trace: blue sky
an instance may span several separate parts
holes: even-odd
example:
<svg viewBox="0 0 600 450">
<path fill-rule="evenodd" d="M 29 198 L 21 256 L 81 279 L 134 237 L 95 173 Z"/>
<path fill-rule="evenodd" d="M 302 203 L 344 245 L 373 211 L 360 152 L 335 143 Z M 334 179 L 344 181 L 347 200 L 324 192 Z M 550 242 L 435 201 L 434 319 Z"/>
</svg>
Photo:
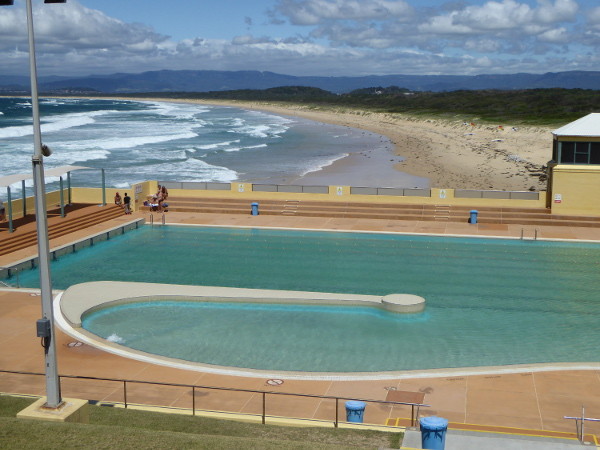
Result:
<svg viewBox="0 0 600 450">
<path fill-rule="evenodd" d="M 42 5 L 40 0 L 34 0 L 39 75 L 67 75 L 65 76 L 170 69 L 225 70 L 259 70 L 298 75 L 468 74 L 529 72 L 538 73 L 572 70 L 600 70 L 600 2 L 596 0 L 347 0 L 70 0 L 65 4 Z M 27 50 L 24 0 L 16 0 L 13 7 L 0 7 L 0 75 L 27 74 Z"/>
</svg>

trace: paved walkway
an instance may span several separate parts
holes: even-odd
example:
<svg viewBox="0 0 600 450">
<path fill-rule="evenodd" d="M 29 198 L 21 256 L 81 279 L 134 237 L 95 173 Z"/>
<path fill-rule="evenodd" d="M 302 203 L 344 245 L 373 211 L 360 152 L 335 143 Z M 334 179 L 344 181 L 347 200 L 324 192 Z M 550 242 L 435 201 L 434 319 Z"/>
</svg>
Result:
<svg viewBox="0 0 600 450">
<path fill-rule="evenodd" d="M 478 433 L 461 431 L 449 430 L 446 435 L 445 440 L 445 450 L 574 450 L 582 447 L 581 443 L 577 440 L 573 439 L 562 439 L 539 437 L 521 436 L 487 433 Z M 406 430 L 402 444 L 402 448 L 411 449 L 421 449 L 421 432 L 413 430 Z"/>
<path fill-rule="evenodd" d="M 558 370 L 546 372 L 531 372 L 371 381 L 319 381 L 285 380 L 280 386 L 272 386 L 264 379 L 221 375 L 168 368 L 122 358 L 85 345 L 77 346 L 69 336 L 59 332 L 57 336 L 59 373 L 63 374 L 224 387 L 383 400 L 391 389 L 425 393 L 424 402 L 432 406 L 422 409 L 422 414 L 443 416 L 451 421 L 454 428 L 479 429 L 500 425 L 502 433 L 527 433 L 525 429 L 538 430 L 534 434 L 552 434 L 563 437 L 574 437 L 575 424 L 563 416 L 579 416 L 584 405 L 587 417 L 600 417 L 600 370 Z M 533 238 L 536 228 L 539 238 L 600 240 L 600 230 L 575 227 L 534 227 L 511 225 L 478 225 L 413 221 L 407 222 L 384 220 L 207 214 L 167 213 L 167 222 L 235 226 L 257 226 L 320 229 L 353 230 L 519 237 Z M 34 291 L 1 290 L 0 296 L 0 370 L 43 372 L 43 354 L 35 334 L 35 322 L 40 316 L 39 297 Z M 270 415 L 311 418 L 333 422 L 335 415 L 335 401 L 272 396 L 268 400 L 266 412 Z M 260 394 L 198 390 L 196 394 L 197 409 L 259 414 L 263 405 Z M 144 385 L 127 385 L 128 402 L 162 405 L 181 408 L 191 408 L 191 391 L 186 388 L 160 388 Z M 64 379 L 62 383 L 63 395 L 102 401 L 123 401 L 123 383 Z M 0 374 L 0 392 L 43 395 L 43 377 Z M 408 407 L 393 408 L 369 404 L 365 416 L 365 422 L 380 424 L 405 423 L 395 419 L 411 417 Z M 51 242 L 52 247 L 86 236 L 102 227 L 109 228 L 133 217 L 123 217 Z M 600 436 L 600 422 L 586 424 L 586 431 Z M 13 255 L 16 260 L 37 252 L 34 247 Z M 8 264 L 7 258 L 1 258 L 0 265 Z"/>
</svg>

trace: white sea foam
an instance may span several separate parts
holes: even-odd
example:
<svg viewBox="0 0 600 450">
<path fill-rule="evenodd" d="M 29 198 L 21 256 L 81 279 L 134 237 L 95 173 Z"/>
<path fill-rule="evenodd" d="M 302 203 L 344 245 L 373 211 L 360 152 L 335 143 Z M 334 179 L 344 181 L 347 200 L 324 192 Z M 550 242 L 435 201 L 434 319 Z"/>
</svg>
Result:
<svg viewBox="0 0 600 450">
<path fill-rule="evenodd" d="M 233 147 L 224 149 L 223 151 L 228 152 L 236 152 L 241 150 L 248 149 L 263 148 L 268 147 L 268 144 L 259 144 L 259 145 L 240 147 Z"/>
<path fill-rule="evenodd" d="M 320 159 L 316 160 L 312 162 L 310 167 L 300 174 L 301 177 L 306 176 L 307 174 L 319 171 L 333 164 L 337 161 L 344 158 L 349 156 L 348 152 L 343 154 L 332 157 Z"/>
<path fill-rule="evenodd" d="M 197 133 L 190 132 L 166 135 L 144 136 L 120 137 L 105 139 L 80 141 L 73 144 L 74 148 L 85 149 L 101 149 L 105 150 L 130 149 L 141 146 L 152 144 L 162 143 L 175 140 L 186 139 L 190 139 L 198 136 Z M 69 146 L 69 144 L 64 145 Z"/>
<path fill-rule="evenodd" d="M 204 106 L 196 105 L 155 102 L 140 102 L 151 105 L 151 111 L 157 114 L 174 118 L 187 120 L 196 119 L 195 115 L 205 113 L 210 111 L 210 108 Z"/>
<path fill-rule="evenodd" d="M 236 128 L 228 131 L 228 132 L 235 133 L 243 134 L 258 138 L 265 138 L 269 137 L 269 132 L 272 128 L 268 125 L 255 125 L 253 126 L 245 126 Z"/>
<path fill-rule="evenodd" d="M 45 123 L 40 126 L 43 133 L 50 133 L 90 124 L 95 122 L 95 117 L 116 112 L 107 110 L 105 111 L 98 111 L 51 116 L 45 119 Z M 17 126 L 0 128 L 0 138 L 14 138 L 27 136 L 33 134 L 33 128 L 31 124 L 23 126 Z"/>
<path fill-rule="evenodd" d="M 213 144 L 202 145 L 197 147 L 200 150 L 208 150 L 215 149 L 221 147 L 230 145 L 234 143 L 238 143 L 240 142 L 239 138 L 238 140 L 221 142 Z"/>
<path fill-rule="evenodd" d="M 1 111 L 0 110 L 0 115 L 4 115 L 5 114 Z"/>
<path fill-rule="evenodd" d="M 80 164 L 87 161 L 100 160 L 107 160 L 112 152 L 100 149 L 90 149 L 71 151 L 65 151 L 61 147 L 61 151 L 54 152 L 53 156 L 56 162 L 60 162 L 60 165 L 69 165 L 77 163 Z"/>
<path fill-rule="evenodd" d="M 156 164 L 141 166 L 136 169 L 136 176 L 141 177 L 140 181 L 151 179 L 163 178 L 171 176 L 176 176 L 177 181 L 204 181 L 231 182 L 238 179 L 238 174 L 234 170 L 224 167 L 213 165 L 196 158 L 190 158 L 182 161 L 169 161 Z"/>
</svg>

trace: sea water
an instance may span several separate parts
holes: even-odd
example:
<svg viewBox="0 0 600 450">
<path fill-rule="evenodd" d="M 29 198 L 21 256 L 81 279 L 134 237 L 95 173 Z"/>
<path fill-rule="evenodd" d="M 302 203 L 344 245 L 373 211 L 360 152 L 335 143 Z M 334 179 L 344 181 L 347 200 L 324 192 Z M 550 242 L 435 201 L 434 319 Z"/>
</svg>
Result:
<svg viewBox="0 0 600 450">
<path fill-rule="evenodd" d="M 244 182 L 289 184 L 293 180 L 310 172 L 316 171 L 353 152 L 382 149 L 390 152 L 393 146 L 386 137 L 354 128 L 331 125 L 267 113 L 220 106 L 167 102 L 88 99 L 64 99 L 42 98 L 40 103 L 43 142 L 55 152 L 44 163 L 46 168 L 68 165 L 76 165 L 99 169 L 95 171 L 74 171 L 71 175 L 72 185 L 79 187 L 101 187 L 100 167 L 106 169 L 106 186 L 124 188 L 136 183 L 147 180 L 174 181 Z M 3 161 L 0 176 L 31 172 L 32 134 L 31 104 L 29 98 L 0 98 L 0 157 Z M 48 191 L 59 189 L 58 178 L 47 178 Z M 21 183 L 12 186 L 15 193 L 20 191 Z M 0 189 L 0 198 L 5 198 L 5 191 Z"/>
</svg>

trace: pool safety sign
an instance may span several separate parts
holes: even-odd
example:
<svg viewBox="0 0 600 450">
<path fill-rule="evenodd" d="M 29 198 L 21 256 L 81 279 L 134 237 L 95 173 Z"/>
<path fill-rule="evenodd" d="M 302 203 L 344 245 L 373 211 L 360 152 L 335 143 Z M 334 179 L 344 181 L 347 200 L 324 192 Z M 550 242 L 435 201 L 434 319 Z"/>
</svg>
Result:
<svg viewBox="0 0 600 450">
<path fill-rule="evenodd" d="M 554 194 L 554 203 L 561 203 L 562 201 L 562 195 L 560 194 Z"/>
</svg>

